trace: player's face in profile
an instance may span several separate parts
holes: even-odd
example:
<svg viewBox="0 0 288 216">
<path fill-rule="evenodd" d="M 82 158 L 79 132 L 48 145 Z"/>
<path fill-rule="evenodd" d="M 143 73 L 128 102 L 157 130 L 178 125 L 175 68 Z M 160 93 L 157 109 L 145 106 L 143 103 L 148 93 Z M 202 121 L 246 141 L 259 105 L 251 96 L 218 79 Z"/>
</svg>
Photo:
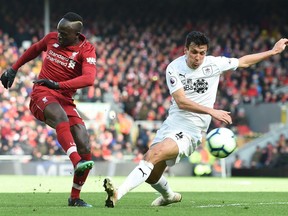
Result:
<svg viewBox="0 0 288 216">
<path fill-rule="evenodd" d="M 64 19 L 62 19 L 58 24 L 57 28 L 58 32 L 58 41 L 60 46 L 65 47 L 73 45 L 78 41 L 78 35 L 79 35 L 75 29 L 73 29 L 73 25 L 68 21 Z"/>
<path fill-rule="evenodd" d="M 206 45 L 197 45 L 193 43 L 192 42 L 188 48 L 185 47 L 185 51 L 187 64 L 190 68 L 195 69 L 199 67 L 203 62 L 205 56 L 207 52 L 208 46 Z"/>
</svg>

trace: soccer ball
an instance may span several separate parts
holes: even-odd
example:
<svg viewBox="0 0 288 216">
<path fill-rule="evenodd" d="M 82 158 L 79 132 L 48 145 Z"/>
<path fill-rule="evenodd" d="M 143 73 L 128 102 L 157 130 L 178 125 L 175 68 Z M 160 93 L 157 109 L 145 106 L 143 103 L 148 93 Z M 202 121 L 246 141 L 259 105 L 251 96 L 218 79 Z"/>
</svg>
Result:
<svg viewBox="0 0 288 216">
<path fill-rule="evenodd" d="M 236 149 L 237 145 L 234 133 L 229 129 L 227 128 L 215 128 L 208 133 L 206 137 L 206 145 L 210 153 L 214 156 L 220 158 L 224 158 L 228 156 Z"/>
</svg>

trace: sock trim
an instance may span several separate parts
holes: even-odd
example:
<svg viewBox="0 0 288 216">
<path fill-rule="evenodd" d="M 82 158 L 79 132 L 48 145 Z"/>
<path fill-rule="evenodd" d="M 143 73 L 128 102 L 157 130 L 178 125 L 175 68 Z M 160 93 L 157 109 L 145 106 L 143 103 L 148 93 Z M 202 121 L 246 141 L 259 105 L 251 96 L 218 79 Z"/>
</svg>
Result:
<svg viewBox="0 0 288 216">
<path fill-rule="evenodd" d="M 149 162 L 144 160 L 140 160 L 139 165 L 143 165 L 146 166 L 151 170 L 153 170 L 154 166 L 153 164 Z"/>
<path fill-rule="evenodd" d="M 77 147 L 75 146 L 70 147 L 67 151 L 66 153 L 70 158 L 70 156 L 73 152 L 77 152 Z"/>
<path fill-rule="evenodd" d="M 82 185 L 79 185 L 75 183 L 73 183 L 72 187 L 80 191 L 81 191 L 82 187 Z"/>
</svg>

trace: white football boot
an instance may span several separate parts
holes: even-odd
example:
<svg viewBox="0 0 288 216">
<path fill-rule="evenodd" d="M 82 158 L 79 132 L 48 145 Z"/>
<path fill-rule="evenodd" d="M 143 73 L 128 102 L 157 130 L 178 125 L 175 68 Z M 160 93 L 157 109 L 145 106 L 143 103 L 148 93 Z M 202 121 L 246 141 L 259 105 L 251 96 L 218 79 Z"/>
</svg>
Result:
<svg viewBox="0 0 288 216">
<path fill-rule="evenodd" d="M 117 190 L 114 186 L 111 179 L 108 177 L 106 178 L 105 178 L 103 182 L 103 186 L 105 190 L 106 194 L 107 192 L 107 197 L 105 203 L 105 207 L 112 208 L 114 208 L 117 200 Z"/>
<path fill-rule="evenodd" d="M 161 196 L 155 199 L 151 204 L 151 206 L 166 206 L 173 203 L 181 202 L 182 198 L 182 195 L 179 193 L 174 193 L 174 195 L 168 198 L 163 198 L 165 197 Z"/>
</svg>

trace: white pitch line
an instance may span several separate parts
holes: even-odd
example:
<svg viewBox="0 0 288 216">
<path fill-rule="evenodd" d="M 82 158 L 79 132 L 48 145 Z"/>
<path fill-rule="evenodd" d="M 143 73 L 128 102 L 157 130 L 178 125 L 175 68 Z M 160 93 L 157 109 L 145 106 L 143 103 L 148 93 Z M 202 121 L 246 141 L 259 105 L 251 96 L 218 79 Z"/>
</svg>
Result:
<svg viewBox="0 0 288 216">
<path fill-rule="evenodd" d="M 267 203 L 239 203 L 223 204 L 211 204 L 207 205 L 195 206 L 197 208 L 220 208 L 232 206 L 232 207 L 234 206 L 238 207 L 245 206 L 250 206 L 267 205 L 287 205 L 288 203 L 288 202 L 271 202 Z"/>
</svg>

